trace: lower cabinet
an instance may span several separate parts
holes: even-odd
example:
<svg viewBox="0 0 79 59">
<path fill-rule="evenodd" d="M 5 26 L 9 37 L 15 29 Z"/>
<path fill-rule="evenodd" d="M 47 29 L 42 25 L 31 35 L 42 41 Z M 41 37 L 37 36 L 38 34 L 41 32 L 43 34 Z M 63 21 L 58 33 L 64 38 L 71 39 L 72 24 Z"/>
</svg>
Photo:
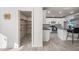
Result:
<svg viewBox="0 0 79 59">
<path fill-rule="evenodd" d="M 50 39 L 50 30 L 43 30 L 43 41 L 49 41 Z"/>
</svg>

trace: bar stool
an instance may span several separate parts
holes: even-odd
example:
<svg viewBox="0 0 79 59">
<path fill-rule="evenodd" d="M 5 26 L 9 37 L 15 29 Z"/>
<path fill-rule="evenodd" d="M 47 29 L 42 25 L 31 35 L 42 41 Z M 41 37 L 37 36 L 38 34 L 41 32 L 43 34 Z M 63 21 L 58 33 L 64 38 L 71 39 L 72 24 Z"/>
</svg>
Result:
<svg viewBox="0 0 79 59">
<path fill-rule="evenodd" d="M 74 41 L 74 35 L 75 33 L 78 34 L 77 41 L 79 38 L 79 28 L 75 28 L 71 29 L 67 29 L 67 34 L 66 41 L 69 35 L 69 33 L 72 33 L 72 45 Z"/>
</svg>

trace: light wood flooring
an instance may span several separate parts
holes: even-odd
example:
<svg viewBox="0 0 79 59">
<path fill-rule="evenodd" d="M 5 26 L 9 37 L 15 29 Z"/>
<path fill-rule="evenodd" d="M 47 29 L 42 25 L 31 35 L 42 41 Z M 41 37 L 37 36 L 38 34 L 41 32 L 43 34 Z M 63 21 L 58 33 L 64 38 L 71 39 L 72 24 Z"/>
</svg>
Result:
<svg viewBox="0 0 79 59">
<path fill-rule="evenodd" d="M 29 36 L 25 37 L 22 42 L 23 42 L 21 47 L 20 48 L 12 49 L 0 49 L 2 51 L 79 51 L 79 40 L 74 41 L 74 44 L 72 44 L 71 40 L 61 41 L 63 40 L 59 39 L 56 33 L 51 33 L 49 42 L 44 42 L 43 47 L 39 48 L 32 48 L 31 45 L 31 37 Z"/>
</svg>

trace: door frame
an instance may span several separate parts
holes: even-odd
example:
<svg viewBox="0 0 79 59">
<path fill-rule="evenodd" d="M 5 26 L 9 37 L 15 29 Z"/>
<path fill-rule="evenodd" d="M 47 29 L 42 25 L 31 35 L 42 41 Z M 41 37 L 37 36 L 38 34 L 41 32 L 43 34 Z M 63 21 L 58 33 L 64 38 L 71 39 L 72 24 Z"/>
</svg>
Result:
<svg viewBox="0 0 79 59">
<path fill-rule="evenodd" d="M 31 16 L 32 18 L 31 17 L 32 23 L 31 28 L 32 26 L 31 33 L 31 47 L 34 42 L 34 34 L 33 36 L 34 32 L 34 28 L 33 21 L 34 21 L 33 16 L 33 8 L 30 9 L 26 9 L 18 10 L 18 37 L 19 41 L 18 39 L 19 43 L 18 43 L 20 48 L 21 44 L 20 46 L 20 11 L 31 11 Z"/>
</svg>

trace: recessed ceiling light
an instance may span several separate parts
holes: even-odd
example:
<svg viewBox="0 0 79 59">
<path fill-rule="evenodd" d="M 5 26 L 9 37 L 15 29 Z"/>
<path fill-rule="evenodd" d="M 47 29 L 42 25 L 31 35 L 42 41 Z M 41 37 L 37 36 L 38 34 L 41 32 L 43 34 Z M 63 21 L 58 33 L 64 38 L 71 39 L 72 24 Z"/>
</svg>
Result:
<svg viewBox="0 0 79 59">
<path fill-rule="evenodd" d="M 50 13 L 50 11 L 47 11 L 47 13 Z"/>
<path fill-rule="evenodd" d="M 69 10 L 71 8 L 67 7 L 64 7 L 63 10 Z"/>
<path fill-rule="evenodd" d="M 73 14 L 74 12 L 75 11 L 71 11 L 70 14 Z"/>
<path fill-rule="evenodd" d="M 62 14 L 62 11 L 57 12 L 60 14 Z"/>
</svg>

